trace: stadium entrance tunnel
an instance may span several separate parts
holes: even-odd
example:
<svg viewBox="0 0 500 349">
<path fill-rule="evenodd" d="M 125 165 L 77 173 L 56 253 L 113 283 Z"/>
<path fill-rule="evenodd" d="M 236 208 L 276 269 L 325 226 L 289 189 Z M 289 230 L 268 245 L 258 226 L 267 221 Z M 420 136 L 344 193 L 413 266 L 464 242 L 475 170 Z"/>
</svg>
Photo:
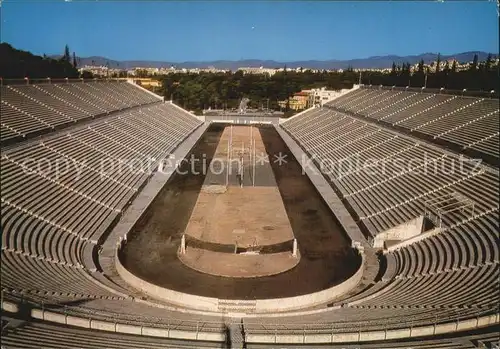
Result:
<svg viewBox="0 0 500 349">
<path fill-rule="evenodd" d="M 261 302 L 325 293 L 315 297 L 318 303 L 327 295 L 331 300 L 343 294 L 356 285 L 362 274 L 362 256 L 351 246 L 351 242 L 334 216 L 287 147 L 273 126 L 224 126 L 212 124 L 191 151 L 186 159 L 201 159 L 206 161 L 184 161 L 157 195 L 151 204 L 127 235 L 127 240 L 117 252 L 117 270 L 124 279 L 150 296 L 168 302 L 166 298 L 154 293 L 164 290 L 178 300 L 193 297 L 231 302 Z M 209 310 L 222 309 L 224 305 L 196 306 L 205 303 L 193 303 L 193 307 Z M 250 305 L 248 312 L 258 312 L 258 306 Z M 206 190 L 208 186 L 219 186 L 219 191 Z M 146 292 L 150 285 L 156 292 Z M 294 239 L 297 248 L 294 256 Z M 185 250 L 180 251 L 183 243 Z"/>
</svg>

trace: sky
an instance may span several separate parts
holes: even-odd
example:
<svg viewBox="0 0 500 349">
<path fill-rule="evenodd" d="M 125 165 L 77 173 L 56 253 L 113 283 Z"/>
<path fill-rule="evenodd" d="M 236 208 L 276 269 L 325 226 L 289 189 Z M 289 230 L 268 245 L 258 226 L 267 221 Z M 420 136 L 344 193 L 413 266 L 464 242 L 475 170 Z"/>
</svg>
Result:
<svg viewBox="0 0 500 349">
<path fill-rule="evenodd" d="M 4 0 L 1 4 L 1 41 L 36 54 L 62 54 L 66 43 L 79 57 L 100 56 L 117 60 L 150 60 L 174 62 L 253 59 L 266 59 L 280 61 L 350 59 L 393 54 L 403 56 L 429 52 L 451 54 L 469 51 L 483 51 L 497 53 L 499 49 L 499 28 L 495 2 L 486 0 L 430 2 L 425 1 L 367 1 L 222 1 L 156 1 Z"/>
</svg>

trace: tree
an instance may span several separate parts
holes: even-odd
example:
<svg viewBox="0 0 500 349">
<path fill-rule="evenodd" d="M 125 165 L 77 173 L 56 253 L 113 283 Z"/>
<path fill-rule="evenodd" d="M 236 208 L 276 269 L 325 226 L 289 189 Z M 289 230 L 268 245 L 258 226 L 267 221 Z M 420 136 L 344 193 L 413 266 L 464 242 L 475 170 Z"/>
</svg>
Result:
<svg viewBox="0 0 500 349">
<path fill-rule="evenodd" d="M 70 63 L 70 51 L 68 45 L 65 45 L 64 53 L 62 57 L 62 60 L 68 63 Z"/>
<path fill-rule="evenodd" d="M 77 68 L 77 62 L 75 54 L 75 52 L 73 52 L 73 67 L 76 68 Z"/>
<path fill-rule="evenodd" d="M 447 74 L 447 72 L 448 74 L 450 70 L 449 61 L 446 61 L 445 66 L 443 72 Z"/>
<path fill-rule="evenodd" d="M 425 60 L 421 59 L 418 65 L 418 72 L 423 74 L 424 72 L 424 61 Z"/>
<path fill-rule="evenodd" d="M 396 74 L 396 68 L 397 70 L 396 64 L 393 60 L 391 71 L 391 74 L 394 75 Z"/>
<path fill-rule="evenodd" d="M 85 79 L 89 79 L 93 78 L 93 74 L 91 72 L 87 71 L 83 71 L 81 75 L 81 78 Z"/>
<path fill-rule="evenodd" d="M 438 53 L 436 65 L 436 73 L 439 73 L 440 69 L 440 65 L 441 61 L 440 53 Z"/>
<path fill-rule="evenodd" d="M 471 71 L 476 71 L 478 67 L 478 56 L 476 53 L 473 58 L 473 60 L 472 64 L 470 68 Z"/>
<path fill-rule="evenodd" d="M 492 63 L 492 58 L 491 54 L 488 54 L 485 64 L 485 71 L 488 72 L 490 71 Z"/>
<path fill-rule="evenodd" d="M 457 61 L 455 60 L 453 60 L 452 67 L 451 66 L 451 71 L 452 73 L 456 73 L 457 71 Z"/>
<path fill-rule="evenodd" d="M 54 78 L 71 78 L 78 77 L 78 71 L 68 63 L 60 59 L 53 59 L 49 57 L 36 56 L 26 51 L 17 50 L 8 44 L 4 43 L 0 43 L 0 76 L 6 79 L 14 79 L 27 77 L 36 79 L 49 77 Z"/>
</svg>

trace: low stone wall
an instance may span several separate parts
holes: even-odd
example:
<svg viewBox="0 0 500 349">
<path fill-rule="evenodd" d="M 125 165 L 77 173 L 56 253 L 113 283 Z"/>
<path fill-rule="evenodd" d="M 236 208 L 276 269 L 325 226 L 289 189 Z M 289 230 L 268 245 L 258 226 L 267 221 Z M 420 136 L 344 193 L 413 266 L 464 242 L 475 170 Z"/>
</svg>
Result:
<svg viewBox="0 0 500 349">
<path fill-rule="evenodd" d="M 463 331 L 472 330 L 483 327 L 499 324 L 500 314 L 493 314 L 474 318 L 432 325 L 409 327 L 405 327 L 397 329 L 390 329 L 374 331 L 366 331 L 337 333 L 333 332 L 329 333 L 312 333 L 304 332 L 301 334 L 285 334 L 278 331 L 274 333 L 258 333 L 246 332 L 245 339 L 245 343 L 261 343 L 266 344 L 270 343 L 285 344 L 317 344 L 340 343 L 353 343 L 382 341 L 412 338 Z"/>
<path fill-rule="evenodd" d="M 425 326 L 404 327 L 397 329 L 388 329 L 376 331 L 365 331 L 341 333 L 306 333 L 284 334 L 277 330 L 272 333 L 259 333 L 246 330 L 245 343 L 260 343 L 267 344 L 271 343 L 310 344 L 322 344 L 346 342 L 379 341 L 413 338 L 428 335 L 434 335 L 458 332 L 496 325 L 500 323 L 500 313 Z M 110 321 L 97 320 L 89 318 L 73 316 L 49 311 L 43 309 L 33 308 L 30 314 L 32 318 L 46 321 L 75 326 L 81 328 L 109 331 L 110 332 L 178 339 L 221 342 L 225 341 L 225 332 L 211 332 L 180 330 L 160 327 L 150 327 L 146 325 L 132 325 Z M 1 305 L 3 311 L 13 314 L 19 311 L 18 304 L 4 300 Z"/>
<path fill-rule="evenodd" d="M 248 125 L 251 124 L 278 124 L 280 119 L 279 116 L 275 116 L 262 114 L 254 114 L 256 115 L 248 114 L 235 114 L 229 115 L 204 115 L 204 122 L 221 123 L 227 123 Z"/>
<path fill-rule="evenodd" d="M 290 311 L 312 307 L 316 305 L 326 303 L 340 296 L 345 294 L 357 285 L 362 278 L 363 274 L 365 259 L 363 254 L 361 254 L 361 263 L 356 273 L 342 283 L 321 291 L 301 296 L 273 299 L 255 300 L 255 306 L 251 309 L 250 313 L 270 313 Z M 136 276 L 127 270 L 122 264 L 119 257 L 120 247 L 115 254 L 115 263 L 116 269 L 120 277 L 133 287 L 153 298 L 183 307 L 188 308 L 217 313 L 226 312 L 219 309 L 219 303 L 226 301 L 215 298 L 192 295 L 172 290 L 155 285 L 144 280 Z M 233 312 L 243 317 L 247 314 L 243 308 L 240 313 L 236 308 Z M 232 303 L 244 303 L 247 301 L 241 300 L 231 300 Z"/>
<path fill-rule="evenodd" d="M 119 333 L 130 334 L 142 336 L 150 336 L 166 338 L 199 341 L 204 341 L 225 342 L 225 334 L 223 331 L 217 332 L 191 331 L 172 328 L 151 327 L 142 325 L 134 325 L 110 321 L 99 320 L 83 317 L 58 313 L 42 309 L 33 308 L 30 315 L 34 319 L 42 320 L 55 323 L 73 326 L 81 328 L 98 330 Z M 12 313 L 16 310 L 17 304 L 2 300 L 2 310 Z"/>
<path fill-rule="evenodd" d="M 153 298 L 189 308 L 193 308 L 194 307 L 199 310 L 210 311 L 217 311 L 218 305 L 218 299 L 216 298 L 197 296 L 175 291 L 152 284 L 136 276 L 127 270 L 122 264 L 119 257 L 119 250 L 116 251 L 115 258 L 115 266 L 119 276 L 129 284 L 129 285 Z"/>
</svg>

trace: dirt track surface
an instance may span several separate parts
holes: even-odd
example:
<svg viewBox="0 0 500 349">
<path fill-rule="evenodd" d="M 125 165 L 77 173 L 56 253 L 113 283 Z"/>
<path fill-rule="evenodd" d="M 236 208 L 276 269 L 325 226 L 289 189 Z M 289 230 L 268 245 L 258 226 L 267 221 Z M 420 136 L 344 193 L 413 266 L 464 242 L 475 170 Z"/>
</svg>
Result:
<svg viewBox="0 0 500 349">
<path fill-rule="evenodd" d="M 184 264 L 195 270 L 213 275 L 228 277 L 249 278 L 253 278 L 279 274 L 287 271 L 295 267 L 300 261 L 300 253 L 293 257 L 291 251 L 279 253 L 254 255 L 252 254 L 238 254 L 214 252 L 190 247 L 186 254 L 180 254 L 179 257 Z"/>
<path fill-rule="evenodd" d="M 198 272 L 182 264 L 177 257 L 177 250 L 180 244 L 180 239 L 187 226 L 205 178 L 202 174 L 175 175 L 160 192 L 141 219 L 128 235 L 128 242 L 120 256 L 126 268 L 136 275 L 152 283 L 178 291 L 204 296 L 231 299 L 256 299 L 290 297 L 319 291 L 339 283 L 351 276 L 359 267 L 359 259 L 353 255 L 350 244 L 333 216 L 307 177 L 302 174 L 300 165 L 293 157 L 273 127 L 262 126 L 259 130 L 269 158 L 281 152 L 286 155 L 287 162 L 280 165 L 271 161 L 272 168 L 293 233 L 297 239 L 301 255 L 300 263 L 294 268 L 280 275 L 254 278 L 231 278 L 214 276 Z M 195 157 L 200 158 L 205 153 L 208 163 L 213 156 L 224 127 L 217 125 L 212 125 L 192 152 Z"/>
<path fill-rule="evenodd" d="M 244 247 L 270 245 L 293 240 L 293 233 L 269 162 L 259 162 L 251 160 L 255 152 L 261 159 L 265 153 L 265 147 L 257 127 L 245 126 L 228 126 L 223 132 L 215 153 L 215 158 L 219 159 L 224 165 L 223 169 L 229 169 L 228 162 L 235 165 L 234 171 L 228 171 L 217 178 L 209 174 L 205 178 L 203 188 L 213 185 L 216 179 L 221 179 L 221 182 L 215 182 L 216 186 L 224 186 L 226 191 L 218 193 L 210 193 L 203 189 L 199 194 L 187 227 L 185 231 L 187 235 L 203 241 L 225 244 L 233 244 Z M 243 170 L 243 186 L 240 186 L 238 179 L 238 164 L 233 159 L 241 163 Z M 254 172 L 257 186 L 252 179 Z M 228 140 L 232 143 L 228 150 Z M 263 182 L 269 185 L 257 185 Z M 226 180 L 230 184 L 226 187 Z"/>
</svg>

